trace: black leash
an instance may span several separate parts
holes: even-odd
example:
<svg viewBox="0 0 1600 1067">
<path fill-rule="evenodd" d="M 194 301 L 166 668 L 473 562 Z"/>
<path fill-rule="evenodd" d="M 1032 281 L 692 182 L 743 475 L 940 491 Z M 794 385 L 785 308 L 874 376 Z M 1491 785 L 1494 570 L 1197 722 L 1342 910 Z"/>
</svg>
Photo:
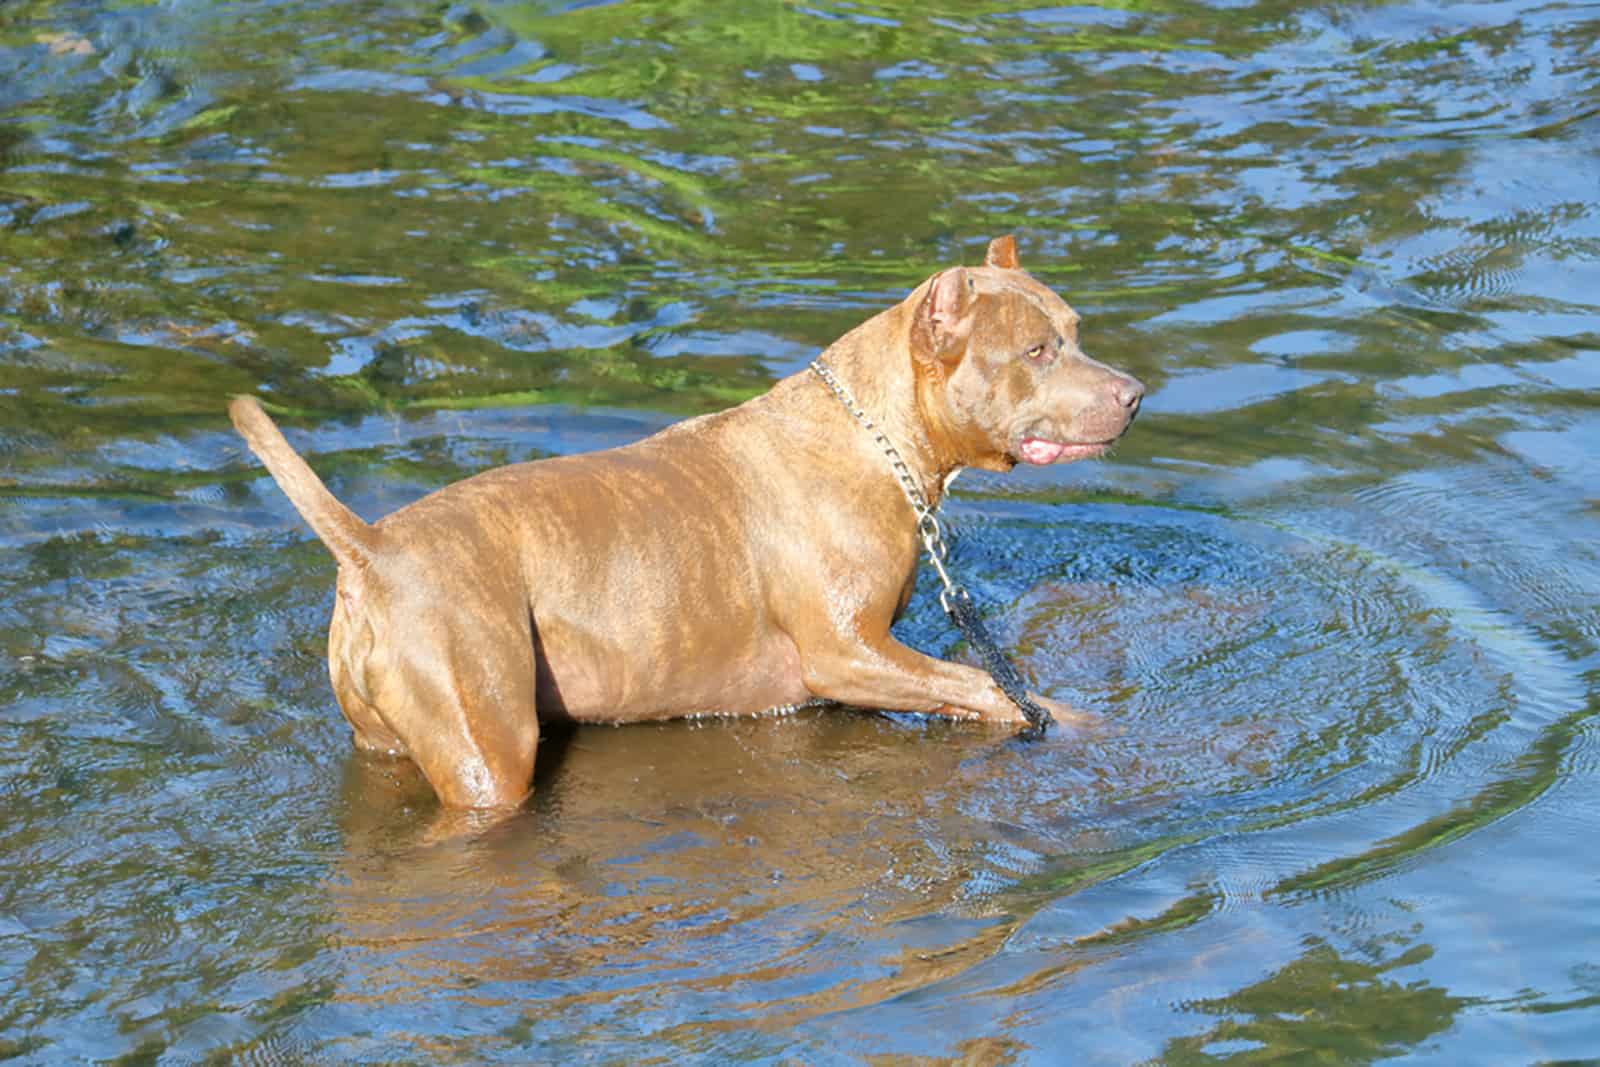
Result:
<svg viewBox="0 0 1600 1067">
<path fill-rule="evenodd" d="M 1006 696 L 1023 714 L 1029 725 L 1017 736 L 1026 741 L 1042 740 L 1052 719 L 1049 713 L 1028 695 L 1020 675 L 990 634 L 969 592 L 953 580 L 946 567 L 949 550 L 934 508 L 930 506 L 916 481 L 894 445 L 855 402 L 850 393 L 819 357 L 809 365 L 853 416 L 872 433 L 885 452 L 917 517 L 916 529 L 925 551 L 943 586 L 939 602 L 947 615 L 982 659 L 985 669 Z"/>
<path fill-rule="evenodd" d="M 941 604 L 949 617 L 982 659 L 985 669 L 1005 694 L 1022 712 L 1029 724 L 1018 736 L 1021 740 L 1033 741 L 1042 739 L 1052 719 L 1048 712 L 1029 696 L 1015 666 L 1005 655 L 991 636 L 973 599 L 962 586 L 954 586 L 952 591 L 941 594 Z"/>
</svg>

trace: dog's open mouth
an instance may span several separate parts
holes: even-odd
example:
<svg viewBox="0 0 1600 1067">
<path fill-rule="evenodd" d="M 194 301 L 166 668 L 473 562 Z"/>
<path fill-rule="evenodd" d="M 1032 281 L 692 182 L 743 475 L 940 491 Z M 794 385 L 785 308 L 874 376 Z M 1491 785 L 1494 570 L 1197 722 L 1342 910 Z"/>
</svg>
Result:
<svg viewBox="0 0 1600 1067">
<path fill-rule="evenodd" d="M 1104 452 L 1115 441 L 1109 440 L 1089 442 L 1062 442 L 1027 436 L 1021 442 L 1018 450 L 1020 459 L 1028 464 L 1043 465 L 1061 461 L 1069 461 L 1093 457 Z"/>
</svg>

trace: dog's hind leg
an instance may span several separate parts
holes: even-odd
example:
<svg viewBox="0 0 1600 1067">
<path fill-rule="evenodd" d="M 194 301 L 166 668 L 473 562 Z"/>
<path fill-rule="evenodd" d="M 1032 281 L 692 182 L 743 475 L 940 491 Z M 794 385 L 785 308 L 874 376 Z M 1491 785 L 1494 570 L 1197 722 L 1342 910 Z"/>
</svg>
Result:
<svg viewBox="0 0 1600 1067">
<path fill-rule="evenodd" d="M 391 725 L 445 806 L 473 808 L 508 808 L 518 805 L 530 794 L 539 733 L 534 691 L 535 670 L 530 639 L 518 641 L 472 640 L 469 647 L 423 649 L 412 645 L 393 667 L 391 692 L 404 692 L 401 708 L 384 707 L 384 720 Z"/>
<path fill-rule="evenodd" d="M 342 600 L 331 631 L 335 690 L 363 748 L 383 749 L 391 738 L 415 762 L 446 807 L 501 809 L 517 806 L 530 793 L 539 733 L 535 696 L 536 674 L 531 618 L 513 583 L 476 582 L 473 597 L 459 588 L 437 596 L 432 590 L 449 586 L 441 581 L 410 580 L 369 583 L 364 601 L 347 612 Z"/>
</svg>

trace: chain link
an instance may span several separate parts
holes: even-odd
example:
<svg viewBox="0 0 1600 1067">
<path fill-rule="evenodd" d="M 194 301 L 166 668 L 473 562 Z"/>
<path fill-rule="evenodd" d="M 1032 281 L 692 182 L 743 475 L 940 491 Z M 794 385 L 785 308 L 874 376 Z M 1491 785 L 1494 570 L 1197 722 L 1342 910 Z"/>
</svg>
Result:
<svg viewBox="0 0 1600 1067">
<path fill-rule="evenodd" d="M 874 437 L 887 456 L 905 494 L 917 513 L 919 533 L 922 529 L 924 521 L 933 518 L 933 510 L 902 457 L 884 432 L 880 430 L 867 413 L 859 406 L 850 392 L 819 357 L 810 363 L 810 367 L 850 412 Z M 933 519 L 933 528 L 937 530 L 937 520 Z"/>
<path fill-rule="evenodd" d="M 916 514 L 916 531 L 925 551 L 943 586 L 939 601 L 948 614 L 951 610 L 951 598 L 960 597 L 970 598 L 965 589 L 955 583 L 945 566 L 950 551 L 934 506 L 930 505 L 907 464 L 886 433 L 879 429 L 870 417 L 857 403 L 847 388 L 819 357 L 811 362 L 810 367 L 856 420 L 868 430 L 885 453 L 905 495 Z"/>
</svg>

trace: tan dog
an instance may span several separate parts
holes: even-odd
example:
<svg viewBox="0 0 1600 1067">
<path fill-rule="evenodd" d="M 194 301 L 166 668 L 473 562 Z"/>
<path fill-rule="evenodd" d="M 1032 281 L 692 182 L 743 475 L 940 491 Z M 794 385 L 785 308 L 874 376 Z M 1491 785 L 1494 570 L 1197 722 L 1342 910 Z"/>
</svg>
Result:
<svg viewBox="0 0 1600 1067">
<path fill-rule="evenodd" d="M 359 747 L 410 756 L 447 806 L 515 806 L 529 793 L 541 718 L 613 723 L 710 713 L 750 713 L 811 700 L 1018 724 L 1023 716 L 984 672 L 919 654 L 894 640 L 889 629 L 911 596 L 919 553 L 915 515 L 881 447 L 815 373 L 804 370 L 737 408 L 689 420 L 627 447 L 493 469 L 447 487 L 369 526 L 333 497 L 250 396 L 231 405 L 234 424 L 338 562 L 337 597 L 328 640 L 333 687 Z M 1077 345 L 1078 316 L 1059 297 L 1019 268 L 1012 238 L 992 241 L 984 267 L 947 269 L 828 348 L 822 359 L 897 448 L 929 501 L 937 504 L 949 475 L 965 466 L 997 470 L 1098 455 L 1126 431 L 1144 391 L 1136 380 L 1085 357 Z M 1060 719 L 1078 713 L 1041 700 Z"/>
</svg>

